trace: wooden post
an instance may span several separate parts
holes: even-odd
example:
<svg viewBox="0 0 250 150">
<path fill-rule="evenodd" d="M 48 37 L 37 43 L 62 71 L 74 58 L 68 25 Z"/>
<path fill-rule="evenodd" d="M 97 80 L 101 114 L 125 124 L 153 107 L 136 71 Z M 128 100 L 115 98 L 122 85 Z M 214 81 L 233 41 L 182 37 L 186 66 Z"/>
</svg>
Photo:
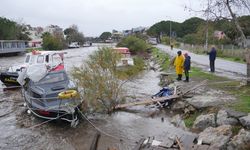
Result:
<svg viewBox="0 0 250 150">
<path fill-rule="evenodd" d="M 247 69 L 247 85 L 250 85 L 250 53 L 249 51 L 246 55 Z"/>
<path fill-rule="evenodd" d="M 99 139 L 101 135 L 100 132 L 97 132 L 95 135 L 93 140 L 91 144 L 90 150 L 97 150 L 98 144 Z"/>
</svg>

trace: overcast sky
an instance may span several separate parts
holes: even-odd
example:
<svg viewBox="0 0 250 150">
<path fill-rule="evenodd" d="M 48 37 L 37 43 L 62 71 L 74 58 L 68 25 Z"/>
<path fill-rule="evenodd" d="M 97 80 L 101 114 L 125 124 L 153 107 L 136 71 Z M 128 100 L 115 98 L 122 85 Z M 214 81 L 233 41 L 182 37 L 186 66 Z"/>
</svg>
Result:
<svg viewBox="0 0 250 150">
<path fill-rule="evenodd" d="M 76 24 L 81 32 L 83 32 L 85 36 L 98 36 L 105 31 L 111 31 L 115 29 L 120 31 L 140 26 L 148 27 L 159 21 L 166 20 L 173 20 L 179 22 L 183 22 L 184 20 L 197 15 L 186 10 L 184 6 L 191 6 L 198 9 L 200 6 L 199 0 L 1 0 L 0 12 L 0 16 L 35 26 L 40 26 L 44 27 L 50 24 L 58 25 L 63 28 L 66 28 L 73 24 Z"/>
</svg>

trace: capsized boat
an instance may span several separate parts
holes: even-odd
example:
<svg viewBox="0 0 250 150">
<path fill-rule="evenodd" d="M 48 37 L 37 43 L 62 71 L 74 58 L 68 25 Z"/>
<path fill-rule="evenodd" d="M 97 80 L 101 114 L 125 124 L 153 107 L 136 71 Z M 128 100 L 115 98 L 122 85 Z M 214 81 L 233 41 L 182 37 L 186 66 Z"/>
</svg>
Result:
<svg viewBox="0 0 250 150">
<path fill-rule="evenodd" d="M 73 82 L 69 78 L 64 70 L 48 72 L 43 78 L 36 82 L 25 78 L 26 82 L 23 87 L 22 92 L 24 96 L 25 102 L 30 112 L 31 112 L 36 116 L 45 119 L 54 120 L 59 119 L 71 122 L 71 126 L 76 126 L 78 123 L 78 114 L 79 106 L 81 105 L 82 101 L 79 96 L 77 88 Z"/>
<path fill-rule="evenodd" d="M 21 85 L 17 82 L 17 78 L 18 78 L 21 71 L 30 66 L 37 65 L 35 66 L 41 65 L 45 66 L 48 70 L 48 71 L 52 71 L 62 69 L 63 65 L 63 57 L 66 52 L 60 51 L 37 51 L 35 50 L 30 53 L 27 53 L 26 56 L 24 63 L 20 65 L 12 66 L 5 70 L 0 72 L 0 80 L 7 86 L 19 86 Z"/>
</svg>

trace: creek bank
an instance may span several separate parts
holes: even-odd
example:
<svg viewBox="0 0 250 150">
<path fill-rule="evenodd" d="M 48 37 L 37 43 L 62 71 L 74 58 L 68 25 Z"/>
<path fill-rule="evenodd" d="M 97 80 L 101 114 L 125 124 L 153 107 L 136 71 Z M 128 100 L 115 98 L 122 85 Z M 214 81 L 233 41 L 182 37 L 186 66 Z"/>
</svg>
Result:
<svg viewBox="0 0 250 150">
<path fill-rule="evenodd" d="M 210 145 L 214 148 L 217 149 L 224 149 L 229 141 L 232 134 L 231 127 L 230 125 L 224 125 L 216 128 L 210 127 L 206 128 L 204 131 L 199 134 L 198 141 L 200 142 L 201 140 L 201 144 Z"/>
<path fill-rule="evenodd" d="M 250 149 L 250 145 L 246 142 L 250 142 L 248 137 L 250 121 L 250 115 L 248 114 L 224 108 L 226 106 L 235 102 L 239 101 L 237 96 L 224 89 L 229 88 L 234 90 L 238 90 L 238 86 L 234 85 L 231 80 L 223 82 L 225 79 L 215 77 L 209 74 L 203 74 L 194 70 L 193 74 L 197 74 L 193 78 L 191 73 L 191 79 L 189 83 L 185 83 L 181 81 L 172 83 L 171 84 L 167 78 L 161 80 L 161 85 L 177 84 L 178 86 L 182 87 L 182 90 L 189 89 L 202 81 L 200 80 L 208 79 L 209 83 L 206 85 L 202 86 L 194 91 L 187 97 L 183 97 L 179 101 L 175 101 L 168 109 L 168 111 L 173 113 L 172 122 L 176 127 L 185 128 L 185 130 L 191 131 L 198 134 L 197 142 L 193 143 L 195 148 L 202 149 L 244 149 Z M 172 71 L 167 75 L 175 79 L 176 76 L 173 69 L 168 71 Z M 217 84 L 222 84 L 225 86 L 222 88 Z M 185 123 L 183 126 L 183 119 Z"/>
<path fill-rule="evenodd" d="M 173 112 L 178 114 L 173 117 L 172 123 L 178 127 L 191 131 L 198 133 L 197 142 L 193 143 L 194 147 L 204 149 L 204 148 L 217 149 L 226 149 L 230 150 L 235 149 L 249 149 L 250 145 L 248 144 L 249 140 L 250 114 L 239 112 L 229 109 L 223 108 L 224 104 L 231 102 L 235 100 L 235 98 L 225 94 L 222 99 L 223 92 L 219 91 L 214 92 L 215 90 L 211 89 L 207 90 L 207 87 L 202 87 L 193 92 L 193 97 L 183 98 L 176 102 L 170 107 Z M 188 118 L 195 114 L 200 114 L 192 120 L 193 124 L 190 126 L 182 125 L 183 119 Z M 187 86 L 184 82 L 183 86 Z M 190 111 L 185 111 L 186 108 Z"/>
</svg>

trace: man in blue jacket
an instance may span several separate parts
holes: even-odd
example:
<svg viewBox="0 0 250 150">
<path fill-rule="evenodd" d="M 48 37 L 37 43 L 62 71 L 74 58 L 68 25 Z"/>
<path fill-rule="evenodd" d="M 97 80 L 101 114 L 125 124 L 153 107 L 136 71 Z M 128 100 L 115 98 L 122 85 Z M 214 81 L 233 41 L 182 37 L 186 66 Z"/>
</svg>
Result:
<svg viewBox="0 0 250 150">
<path fill-rule="evenodd" d="M 210 66 L 210 70 L 211 72 L 215 72 L 215 64 L 216 54 L 216 50 L 214 46 L 213 45 L 210 52 L 208 52 L 209 56 Z"/>
<path fill-rule="evenodd" d="M 186 79 L 185 82 L 189 82 L 189 72 L 191 64 L 191 57 L 187 54 L 189 53 L 185 53 L 184 56 L 185 56 L 184 67 L 184 71 Z"/>
</svg>

